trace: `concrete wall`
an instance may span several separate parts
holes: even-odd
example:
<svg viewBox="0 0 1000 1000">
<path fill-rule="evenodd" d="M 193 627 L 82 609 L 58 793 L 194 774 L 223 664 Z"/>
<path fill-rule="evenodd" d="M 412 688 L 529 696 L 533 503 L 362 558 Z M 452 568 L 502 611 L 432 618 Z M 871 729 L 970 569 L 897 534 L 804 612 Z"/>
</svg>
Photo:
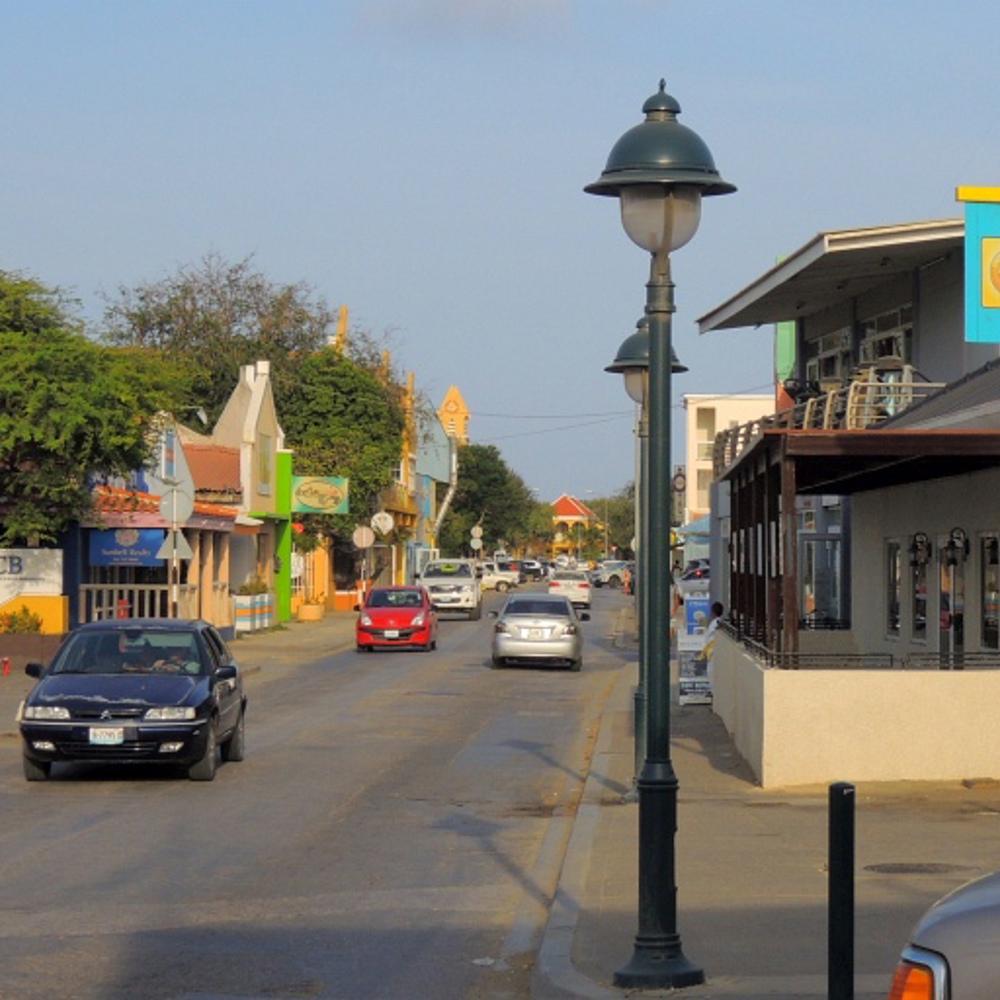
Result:
<svg viewBox="0 0 1000 1000">
<path fill-rule="evenodd" d="M 1000 779 L 1000 729 L 995 722 L 995 706 L 1000 703 L 1000 672 L 993 670 L 940 671 L 860 670 L 784 670 L 764 668 L 729 636 L 718 635 L 713 658 L 714 711 L 722 718 L 737 748 L 764 788 L 843 781 L 954 781 L 985 778 Z"/>
</svg>

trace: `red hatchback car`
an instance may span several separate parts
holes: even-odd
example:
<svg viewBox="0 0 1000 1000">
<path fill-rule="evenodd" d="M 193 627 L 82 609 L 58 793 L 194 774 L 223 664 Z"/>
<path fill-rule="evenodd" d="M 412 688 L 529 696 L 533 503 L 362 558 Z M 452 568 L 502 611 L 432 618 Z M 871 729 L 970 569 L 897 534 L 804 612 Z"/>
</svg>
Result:
<svg viewBox="0 0 1000 1000">
<path fill-rule="evenodd" d="M 359 613 L 356 625 L 356 646 L 358 651 L 370 651 L 376 648 L 415 647 L 426 651 L 436 648 L 438 620 L 426 589 L 420 586 L 384 586 L 372 588 L 363 605 L 356 606 Z"/>
</svg>

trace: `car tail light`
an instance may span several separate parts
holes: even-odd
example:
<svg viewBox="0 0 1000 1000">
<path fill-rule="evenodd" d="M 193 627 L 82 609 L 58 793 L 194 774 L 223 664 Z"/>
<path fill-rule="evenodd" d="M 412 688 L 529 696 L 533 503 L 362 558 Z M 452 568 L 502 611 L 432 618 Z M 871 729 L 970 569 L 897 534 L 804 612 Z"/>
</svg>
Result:
<svg viewBox="0 0 1000 1000">
<path fill-rule="evenodd" d="M 557 589 L 561 586 L 560 585 L 559 581 L 551 581 L 549 585 L 550 589 Z"/>
<path fill-rule="evenodd" d="M 908 948 L 904 952 L 896 968 L 890 989 L 888 1000 L 944 1000 L 946 993 L 947 966 L 943 958 L 935 954 Z"/>
<path fill-rule="evenodd" d="M 569 623 L 564 629 L 564 634 L 571 635 L 575 635 L 578 631 L 578 626 L 574 623 Z"/>
<path fill-rule="evenodd" d="M 590 583 L 588 582 L 583 582 L 585 583 L 580 583 L 579 586 L 583 589 L 589 589 L 590 587 Z"/>
</svg>

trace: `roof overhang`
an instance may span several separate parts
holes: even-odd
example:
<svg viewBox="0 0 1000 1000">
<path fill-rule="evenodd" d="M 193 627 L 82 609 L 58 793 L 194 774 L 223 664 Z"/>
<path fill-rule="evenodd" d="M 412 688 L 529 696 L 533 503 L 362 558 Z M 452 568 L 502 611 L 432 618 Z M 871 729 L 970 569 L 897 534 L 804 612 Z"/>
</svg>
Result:
<svg viewBox="0 0 1000 1000">
<path fill-rule="evenodd" d="M 698 319 L 699 333 L 783 322 L 818 313 L 899 276 L 913 272 L 964 246 L 964 220 L 953 219 L 871 228 L 823 232 L 727 301 Z"/>
<path fill-rule="evenodd" d="M 855 431 L 778 430 L 764 432 L 720 478 L 737 479 L 743 470 L 760 467 L 760 462 L 791 461 L 795 468 L 796 495 L 845 495 L 967 474 L 990 468 L 1000 468 L 1000 431 L 891 431 L 863 430 Z"/>
</svg>

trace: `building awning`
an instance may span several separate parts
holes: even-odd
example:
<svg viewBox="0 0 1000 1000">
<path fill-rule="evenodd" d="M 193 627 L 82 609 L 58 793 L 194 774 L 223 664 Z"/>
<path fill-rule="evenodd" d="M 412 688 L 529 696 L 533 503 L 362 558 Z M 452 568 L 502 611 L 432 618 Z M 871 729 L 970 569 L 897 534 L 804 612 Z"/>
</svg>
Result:
<svg viewBox="0 0 1000 1000">
<path fill-rule="evenodd" d="M 793 320 L 830 308 L 894 278 L 909 274 L 953 252 L 964 252 L 964 221 L 943 220 L 821 233 L 748 286 L 697 320 L 699 332 L 757 326 Z"/>
<path fill-rule="evenodd" d="M 759 468 L 761 461 L 788 460 L 795 467 L 795 493 L 806 495 L 846 495 L 923 481 L 962 475 L 1000 466 L 1000 431 L 962 430 L 860 430 L 856 431 L 777 430 L 764 432 L 722 475 L 723 479 L 736 479 L 743 469 Z"/>
<path fill-rule="evenodd" d="M 692 521 L 685 525 L 675 529 L 677 534 L 692 536 L 709 536 L 711 529 L 709 516 L 705 515 Z"/>
<path fill-rule="evenodd" d="M 256 535 L 260 533 L 260 528 L 264 523 L 263 519 L 256 518 L 246 514 L 238 514 L 235 520 L 235 534 L 240 535 Z"/>
</svg>

